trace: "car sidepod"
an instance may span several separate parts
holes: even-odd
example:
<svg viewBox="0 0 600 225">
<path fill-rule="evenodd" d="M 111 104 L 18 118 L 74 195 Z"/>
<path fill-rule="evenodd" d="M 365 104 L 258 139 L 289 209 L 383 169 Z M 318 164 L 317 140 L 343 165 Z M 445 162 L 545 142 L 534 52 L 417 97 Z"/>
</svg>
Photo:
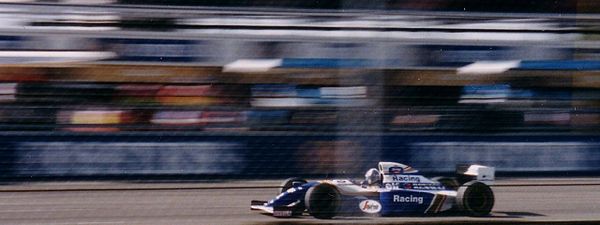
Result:
<svg viewBox="0 0 600 225">
<path fill-rule="evenodd" d="M 422 192 L 410 190 L 385 190 L 380 193 L 380 199 L 382 206 L 381 216 L 390 216 L 404 214 L 413 214 L 424 213 L 432 202 L 434 198 L 435 194 L 427 192 Z"/>
<path fill-rule="evenodd" d="M 450 191 L 426 191 L 406 189 L 402 189 L 398 190 L 385 190 L 380 193 L 380 201 L 382 205 L 381 215 L 384 216 L 410 215 L 415 214 L 433 214 L 451 209 L 454 205 L 456 192 Z"/>
</svg>

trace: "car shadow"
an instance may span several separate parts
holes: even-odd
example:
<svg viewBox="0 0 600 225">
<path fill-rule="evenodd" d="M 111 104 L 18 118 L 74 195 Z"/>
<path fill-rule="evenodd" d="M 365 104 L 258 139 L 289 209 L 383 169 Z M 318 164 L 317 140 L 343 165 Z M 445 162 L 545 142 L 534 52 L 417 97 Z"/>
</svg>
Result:
<svg viewBox="0 0 600 225">
<path fill-rule="evenodd" d="M 490 215 L 478 217 L 470 217 L 473 218 L 492 219 L 496 218 L 501 219 L 516 219 L 530 217 L 542 217 L 547 215 L 529 212 L 505 211 L 493 211 Z M 449 212 L 443 212 L 435 214 L 404 214 L 400 215 L 390 216 L 388 217 L 406 217 L 437 218 L 441 218 L 445 217 L 449 218 L 456 217 L 468 217 L 464 213 L 451 211 Z M 346 220 L 361 221 L 369 221 L 376 218 L 381 217 L 376 215 L 359 215 L 347 214 L 337 216 L 331 220 L 323 220 L 326 221 Z M 292 221 L 286 220 L 288 222 L 312 221 L 314 218 L 306 213 L 302 213 L 304 214 L 285 218 L 277 218 L 280 219 L 292 219 Z M 282 223 L 285 224 L 295 224 L 293 223 Z M 269 215 L 271 214 L 264 213 L 264 215 Z M 275 224 L 280 224 L 278 223 L 272 223 Z"/>
<path fill-rule="evenodd" d="M 538 217 L 547 216 L 545 215 L 536 213 L 528 212 L 503 211 L 493 211 L 490 215 L 478 217 L 476 218 L 515 218 L 534 217 Z M 431 215 L 426 215 L 424 216 L 433 217 L 465 217 L 465 214 L 460 212 L 444 212 L 440 213 Z"/>
<path fill-rule="evenodd" d="M 538 217 L 547 216 L 545 215 L 536 213 L 528 212 L 514 212 L 501 211 L 497 212 L 493 212 L 492 217 L 507 218 L 514 218 L 533 217 Z"/>
</svg>

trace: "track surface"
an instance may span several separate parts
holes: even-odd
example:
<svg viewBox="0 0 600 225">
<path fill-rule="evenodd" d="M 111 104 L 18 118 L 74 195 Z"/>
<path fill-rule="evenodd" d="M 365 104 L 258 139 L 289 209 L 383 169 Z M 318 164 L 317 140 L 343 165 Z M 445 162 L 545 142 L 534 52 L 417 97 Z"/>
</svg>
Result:
<svg viewBox="0 0 600 225">
<path fill-rule="evenodd" d="M 0 186 L 0 220 L 2 224 L 72 224 L 76 225 L 113 224 L 280 224 L 294 223 L 379 224 L 426 222 L 438 223 L 443 222 L 507 222 L 511 223 L 528 221 L 600 221 L 600 179 L 587 179 L 570 180 L 560 179 L 516 179 L 500 181 L 493 189 L 497 198 L 493 216 L 483 218 L 472 218 L 454 215 L 426 217 L 378 218 L 340 218 L 332 220 L 318 220 L 308 217 L 289 219 L 277 219 L 248 210 L 251 199 L 265 200 L 275 196 L 277 181 L 247 181 L 212 183 L 126 183 L 98 182 L 76 183 L 41 183 L 9 184 Z M 574 187 L 569 184 L 579 184 Z"/>
</svg>

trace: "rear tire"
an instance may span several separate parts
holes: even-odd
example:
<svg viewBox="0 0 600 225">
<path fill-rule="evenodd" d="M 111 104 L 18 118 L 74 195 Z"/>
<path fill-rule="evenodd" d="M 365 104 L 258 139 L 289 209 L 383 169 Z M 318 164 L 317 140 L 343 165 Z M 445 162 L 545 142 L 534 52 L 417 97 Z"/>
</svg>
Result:
<svg viewBox="0 0 600 225">
<path fill-rule="evenodd" d="M 294 183 L 297 183 L 304 184 L 308 182 L 304 179 L 296 177 L 292 177 L 285 180 L 281 183 L 280 188 L 278 194 L 285 192 L 289 189 L 292 188 Z"/>
<path fill-rule="evenodd" d="M 334 217 L 338 212 L 341 200 L 341 196 L 338 190 L 332 185 L 323 183 L 317 185 L 310 188 L 307 192 L 305 196 L 305 205 L 308 210 L 309 214 L 316 218 L 321 219 L 330 219 Z"/>
<path fill-rule="evenodd" d="M 484 216 L 489 215 L 494 205 L 495 200 L 493 192 L 489 186 L 483 183 L 476 181 L 471 181 L 466 183 L 462 186 L 458 188 L 457 193 L 456 201 L 458 206 L 460 210 L 466 213 L 471 216 Z"/>
</svg>

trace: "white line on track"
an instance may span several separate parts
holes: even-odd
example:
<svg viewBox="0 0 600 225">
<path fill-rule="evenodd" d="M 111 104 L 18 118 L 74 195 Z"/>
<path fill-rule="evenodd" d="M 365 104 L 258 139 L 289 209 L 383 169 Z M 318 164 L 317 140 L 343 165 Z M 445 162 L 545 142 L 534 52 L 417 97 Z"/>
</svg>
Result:
<svg viewBox="0 0 600 225">
<path fill-rule="evenodd" d="M 124 221 L 112 221 L 108 222 L 94 221 L 83 221 L 85 222 L 81 222 L 63 223 L 48 223 L 32 224 L 29 225 L 86 225 L 103 224 L 125 224 L 128 222 Z"/>
<path fill-rule="evenodd" d="M 9 213 L 28 212 L 61 212 L 65 211 L 69 212 L 76 211 L 88 211 L 91 209 L 72 208 L 64 208 L 62 209 L 16 209 L 0 210 L 0 213 Z"/>
</svg>

